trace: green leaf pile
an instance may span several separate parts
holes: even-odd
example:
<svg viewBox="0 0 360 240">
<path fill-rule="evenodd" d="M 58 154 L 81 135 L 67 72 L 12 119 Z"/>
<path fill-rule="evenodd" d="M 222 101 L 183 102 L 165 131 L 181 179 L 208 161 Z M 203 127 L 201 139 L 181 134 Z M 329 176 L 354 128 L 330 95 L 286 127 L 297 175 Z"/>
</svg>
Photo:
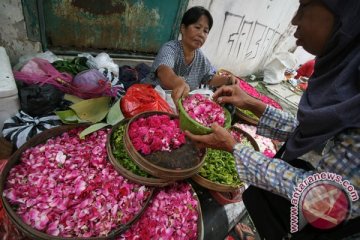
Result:
<svg viewBox="0 0 360 240">
<path fill-rule="evenodd" d="M 74 76 L 79 73 L 81 72 L 89 69 L 90 68 L 86 65 L 87 59 L 86 57 L 76 57 L 71 60 L 59 60 L 52 63 L 52 64 L 58 71 L 62 72 L 66 72 L 71 74 Z"/>
<path fill-rule="evenodd" d="M 123 141 L 123 137 L 125 132 L 125 125 L 120 125 L 119 128 L 114 131 L 112 135 L 111 140 L 113 152 L 113 154 L 117 161 L 126 169 L 139 176 L 146 177 L 150 177 L 150 175 L 138 167 L 129 156 L 126 151 L 125 148 Z"/>
<path fill-rule="evenodd" d="M 208 149 L 206 157 L 205 162 L 202 168 L 200 169 L 199 174 L 206 179 L 216 183 L 232 186 L 236 187 L 242 184 L 241 180 L 239 178 L 237 171 L 236 172 L 235 160 L 232 154 L 225 151 L 218 150 L 214 149 Z"/>
<path fill-rule="evenodd" d="M 96 131 L 109 125 L 113 126 L 120 122 L 124 117 L 121 111 L 120 106 L 120 99 L 113 104 L 110 109 L 110 97 L 102 97 L 84 100 L 75 96 L 66 94 L 64 98 L 66 100 L 73 102 L 73 103 L 68 110 L 54 112 L 60 118 L 63 123 L 67 124 L 88 123 L 93 123 L 89 127 L 83 130 L 80 134 L 80 138 L 84 138 L 86 135 Z M 105 119 L 105 122 L 102 121 Z"/>
</svg>

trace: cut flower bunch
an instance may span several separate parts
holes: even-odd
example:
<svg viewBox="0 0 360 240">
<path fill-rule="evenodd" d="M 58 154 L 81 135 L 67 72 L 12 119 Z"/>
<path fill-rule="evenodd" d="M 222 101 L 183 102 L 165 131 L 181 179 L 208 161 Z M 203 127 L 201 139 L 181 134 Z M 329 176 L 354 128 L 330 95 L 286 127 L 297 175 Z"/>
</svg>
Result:
<svg viewBox="0 0 360 240">
<path fill-rule="evenodd" d="M 179 119 L 172 119 L 167 115 L 153 115 L 145 118 L 140 118 L 133 122 L 129 126 L 129 137 L 136 150 L 140 152 L 145 155 L 151 154 L 156 151 L 171 151 L 180 147 L 186 142 L 185 135 L 181 130 L 179 126 Z"/>
<path fill-rule="evenodd" d="M 79 133 L 84 129 L 76 128 L 48 140 L 44 143 L 28 149 L 21 156 L 20 163 L 10 170 L 5 187 L 4 194 L 22 220 L 35 229 L 54 236 L 69 237 L 89 237 L 106 236 L 113 230 L 130 222 L 144 207 L 151 193 L 147 187 L 131 183 L 116 172 L 114 168 L 107 160 L 107 154 L 105 146 L 109 129 L 100 130 L 87 135 L 85 139 L 79 139 Z"/>
<path fill-rule="evenodd" d="M 225 114 L 224 110 L 220 105 L 200 94 L 196 94 L 189 96 L 183 100 L 182 104 L 183 104 L 184 109 L 190 117 L 202 125 L 210 128 L 213 123 L 216 123 L 221 126 L 224 126 L 225 122 Z"/>
</svg>

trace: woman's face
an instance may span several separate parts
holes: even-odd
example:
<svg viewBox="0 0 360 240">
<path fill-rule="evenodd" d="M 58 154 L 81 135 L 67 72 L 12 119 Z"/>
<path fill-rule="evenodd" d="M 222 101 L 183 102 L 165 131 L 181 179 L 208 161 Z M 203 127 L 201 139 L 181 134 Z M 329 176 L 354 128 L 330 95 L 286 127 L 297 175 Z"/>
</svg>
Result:
<svg viewBox="0 0 360 240">
<path fill-rule="evenodd" d="M 304 49 L 310 53 L 316 55 L 320 55 L 324 49 L 326 45 L 327 41 L 331 36 L 333 30 L 334 22 L 334 16 L 325 6 L 325 5 L 318 0 L 300 0 L 300 5 L 296 14 L 292 20 L 293 25 L 297 26 L 297 29 L 294 35 L 297 39 L 297 46 L 303 46 Z"/>
<path fill-rule="evenodd" d="M 186 27 L 186 26 L 182 24 L 181 27 L 182 40 L 183 44 L 189 48 L 194 50 L 200 48 L 205 42 L 207 38 L 209 32 L 209 28 L 208 19 L 205 15 L 202 15 L 198 20 L 196 23 L 191 24 Z"/>
</svg>

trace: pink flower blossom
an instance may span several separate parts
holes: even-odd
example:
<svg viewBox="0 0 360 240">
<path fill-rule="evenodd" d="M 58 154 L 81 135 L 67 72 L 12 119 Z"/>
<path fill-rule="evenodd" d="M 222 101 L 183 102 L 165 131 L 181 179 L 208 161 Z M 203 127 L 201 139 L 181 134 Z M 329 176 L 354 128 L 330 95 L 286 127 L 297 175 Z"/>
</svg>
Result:
<svg viewBox="0 0 360 240">
<path fill-rule="evenodd" d="M 208 99 L 204 96 L 200 94 L 195 94 L 190 96 L 189 96 L 183 100 L 182 104 L 185 110 L 190 117 L 202 125 L 206 127 L 211 127 L 212 124 L 215 123 L 219 124 L 220 126 L 224 126 L 225 122 L 225 113 L 222 107 L 216 103 Z"/>
<path fill-rule="evenodd" d="M 251 86 L 250 84 L 243 80 L 239 78 L 237 78 L 239 81 L 239 86 L 247 93 L 251 96 L 252 96 L 262 101 L 263 102 L 272 106 L 279 109 L 282 109 L 281 105 L 273 99 L 269 97 L 258 92 L 255 87 Z"/>
<path fill-rule="evenodd" d="M 197 224 L 199 216 L 197 211 L 198 203 L 196 199 L 192 194 L 190 185 L 187 183 L 177 183 L 172 186 L 162 188 L 154 197 L 151 203 L 137 222 L 132 225 L 126 232 L 122 233 L 118 240 L 137 239 L 145 240 L 149 239 L 168 239 L 179 240 L 188 239 L 186 240 L 198 239 Z"/>
<path fill-rule="evenodd" d="M 85 139 L 81 139 L 77 136 L 82 129 L 73 129 L 57 137 L 50 139 L 45 143 L 28 149 L 23 152 L 19 163 L 10 170 L 3 194 L 14 208 L 16 207 L 16 212 L 25 223 L 38 230 L 53 236 L 70 237 L 87 237 L 106 236 L 119 225 L 128 223 L 143 207 L 150 193 L 147 187 L 131 183 L 118 174 L 112 165 L 107 161 L 106 140 L 109 130 L 100 130 L 85 137 Z"/>
<path fill-rule="evenodd" d="M 268 157 L 272 157 L 275 156 L 276 152 L 275 146 L 271 139 L 256 134 L 257 128 L 254 126 L 246 124 L 242 124 L 236 123 L 234 126 L 239 128 L 251 135 L 257 143 L 261 152 L 266 156 Z"/>
<path fill-rule="evenodd" d="M 129 129 L 129 137 L 135 149 L 145 155 L 147 155 L 157 151 L 171 151 L 180 147 L 186 142 L 184 134 L 179 127 L 179 119 L 172 119 L 167 115 L 153 115 L 145 118 L 140 118 L 130 124 Z"/>
</svg>

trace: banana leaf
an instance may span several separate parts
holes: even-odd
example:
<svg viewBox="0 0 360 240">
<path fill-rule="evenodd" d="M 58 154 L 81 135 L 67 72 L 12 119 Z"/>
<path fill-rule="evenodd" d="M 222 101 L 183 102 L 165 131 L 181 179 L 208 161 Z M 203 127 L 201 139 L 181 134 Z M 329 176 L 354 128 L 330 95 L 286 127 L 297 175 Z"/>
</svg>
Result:
<svg viewBox="0 0 360 240">
<path fill-rule="evenodd" d="M 100 122 L 101 123 L 96 123 L 88 127 L 82 131 L 79 135 L 80 139 L 84 139 L 86 135 L 87 135 L 100 129 L 109 125 L 110 124 L 106 123 Z"/>
<path fill-rule="evenodd" d="M 85 122 L 78 118 L 78 117 L 74 111 L 70 109 L 69 110 L 59 111 L 55 111 L 55 113 L 60 119 L 64 124 L 74 124 L 78 123 Z"/>
<path fill-rule="evenodd" d="M 124 117 L 121 111 L 120 106 L 120 100 L 122 99 L 120 99 L 114 103 L 112 107 L 111 107 L 106 119 L 106 122 L 109 124 L 114 126 L 115 125 L 119 122 L 124 119 Z"/>
<path fill-rule="evenodd" d="M 101 121 L 105 118 L 109 111 L 109 109 L 110 97 L 98 97 L 100 98 L 96 98 L 84 100 L 70 106 L 70 107 L 76 114 L 81 120 L 86 121 L 93 123 L 96 123 Z"/>
<path fill-rule="evenodd" d="M 76 103 L 83 101 L 84 99 L 78 97 L 74 95 L 66 94 L 64 96 L 64 100 L 70 101 L 71 102 L 75 104 Z"/>
</svg>

